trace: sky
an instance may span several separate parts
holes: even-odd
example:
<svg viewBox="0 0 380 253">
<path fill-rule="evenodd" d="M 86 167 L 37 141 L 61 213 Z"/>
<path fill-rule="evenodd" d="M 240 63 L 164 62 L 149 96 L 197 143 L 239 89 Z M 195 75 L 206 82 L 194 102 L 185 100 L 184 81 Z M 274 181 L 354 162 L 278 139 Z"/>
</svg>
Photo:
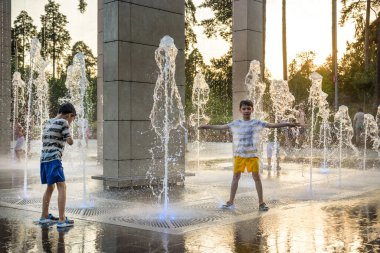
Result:
<svg viewBox="0 0 380 253">
<path fill-rule="evenodd" d="M 331 52 L 331 0 L 287 0 L 287 40 L 288 62 L 295 58 L 297 54 L 306 51 L 314 51 L 316 54 L 316 64 L 322 64 Z M 87 0 L 88 5 L 86 12 L 82 15 L 77 9 L 78 0 L 55 0 L 61 5 L 60 9 L 62 13 L 66 15 L 69 22 L 67 27 L 71 34 L 72 38 L 72 45 L 77 41 L 82 40 L 93 49 L 95 55 L 97 51 L 97 0 Z M 267 0 L 267 27 L 266 50 L 266 64 L 273 78 L 282 78 L 282 40 L 281 36 L 282 16 L 282 0 Z M 219 57 L 226 53 L 229 47 L 227 43 L 221 38 L 207 39 L 200 25 L 194 28 L 198 38 L 198 47 L 208 64 L 213 57 Z M 12 0 L 12 21 L 19 14 L 21 10 L 26 9 L 34 21 L 34 24 L 40 27 L 40 17 L 44 12 L 44 6 L 48 0 Z M 343 27 L 338 26 L 338 57 L 341 58 L 345 50 L 347 41 L 352 41 L 354 37 L 354 24 L 350 22 Z M 198 21 L 207 18 L 212 17 L 214 13 L 209 9 L 199 8 L 196 14 Z M 204 0 L 193 0 L 197 6 Z M 338 12 L 340 12 L 341 6 L 340 1 L 338 0 Z"/>
<path fill-rule="evenodd" d="M 68 23 L 67 26 L 72 38 L 71 42 L 71 46 L 78 41 L 83 41 L 93 50 L 93 54 L 97 55 L 97 18 L 98 0 L 87 0 L 88 5 L 85 13 L 81 14 L 77 8 L 79 0 L 55 0 L 60 6 L 60 10 L 67 18 Z M 44 7 L 48 0 L 12 0 L 12 28 L 13 26 L 13 22 L 22 10 L 26 10 L 33 19 L 33 23 L 38 27 L 37 29 L 39 32 L 41 25 L 40 16 L 44 14 Z"/>
<path fill-rule="evenodd" d="M 322 64 L 331 53 L 331 29 L 332 25 L 331 8 L 331 0 L 287 0 L 287 59 L 289 64 L 298 54 L 307 51 L 314 51 L 316 54 L 315 64 Z M 282 79 L 282 0 L 267 0 L 267 15 L 266 54 L 266 64 L 274 79 Z M 215 39 L 209 40 L 202 34 L 203 28 L 198 26 L 195 30 L 199 40 L 198 47 L 203 54 L 207 64 L 210 58 L 220 56 L 227 52 L 229 46 L 221 39 Z M 353 22 L 349 22 L 343 27 L 338 26 L 337 36 L 338 58 L 342 57 L 346 48 L 346 42 L 354 39 L 355 28 Z M 212 10 L 199 9 L 196 15 L 197 21 L 214 16 Z M 342 7 L 339 0 L 338 1 L 338 21 L 340 16 L 340 11 Z M 197 6 L 203 2 L 203 0 L 193 0 Z"/>
</svg>

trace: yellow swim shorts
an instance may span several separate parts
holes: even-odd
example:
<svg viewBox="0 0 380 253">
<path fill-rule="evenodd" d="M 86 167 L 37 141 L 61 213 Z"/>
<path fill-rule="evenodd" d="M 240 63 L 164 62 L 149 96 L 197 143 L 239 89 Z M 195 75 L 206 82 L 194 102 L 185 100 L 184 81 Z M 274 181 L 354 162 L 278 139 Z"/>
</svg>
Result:
<svg viewBox="0 0 380 253">
<path fill-rule="evenodd" d="M 237 156 L 235 157 L 234 158 L 234 173 L 244 172 L 245 170 L 245 168 L 247 168 L 247 172 L 258 172 L 259 170 L 259 159 L 258 157 L 246 158 Z"/>
</svg>

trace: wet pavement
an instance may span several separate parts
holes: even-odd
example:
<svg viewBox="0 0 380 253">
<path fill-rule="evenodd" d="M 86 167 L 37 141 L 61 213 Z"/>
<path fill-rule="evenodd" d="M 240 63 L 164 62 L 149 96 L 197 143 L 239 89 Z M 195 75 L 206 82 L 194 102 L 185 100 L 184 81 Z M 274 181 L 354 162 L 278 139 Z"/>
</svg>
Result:
<svg viewBox="0 0 380 253">
<path fill-rule="evenodd" d="M 36 213 L 7 208 L 1 208 L 0 221 L 0 252 L 380 252 L 380 223 L 379 216 L 380 208 L 379 191 L 368 194 L 359 198 L 334 201 L 327 203 L 310 202 L 270 211 L 254 219 L 227 225 L 221 225 L 188 232 L 182 235 L 174 235 L 107 224 L 77 220 L 74 227 L 68 230 L 58 230 L 55 226 L 43 227 L 31 224 L 36 217 Z"/>
<path fill-rule="evenodd" d="M 178 233 L 155 231 L 147 226 L 143 229 L 125 222 L 107 222 L 103 215 L 87 217 L 68 212 L 75 217 L 75 227 L 65 230 L 59 230 L 55 225 L 43 227 L 32 223 L 39 218 L 38 204 L 23 205 L 5 204 L 7 197 L 22 196 L 24 169 L 22 164 L 0 162 L 0 252 L 380 252 L 380 170 L 373 169 L 366 171 L 344 168 L 340 185 L 338 171 L 332 168 L 328 173 L 323 173 L 316 167 L 313 171 L 312 191 L 309 184 L 309 168 L 308 164 L 282 163 L 282 170 L 279 174 L 264 170 L 262 174 L 265 198 L 268 203 L 272 203 L 270 211 L 263 213 L 256 211 L 257 200 L 252 179 L 249 175 L 243 175 L 238 189 L 236 209 L 221 212 L 218 205 L 228 198 L 231 175 L 228 144 L 211 144 L 199 169 L 193 158 L 188 160 L 188 170 L 196 175 L 186 178 L 185 187 L 172 187 L 169 192 L 170 206 L 179 215 L 189 212 L 194 214 L 199 223 L 188 227 L 184 226 Z M 110 217 L 131 212 L 141 216 L 161 207 L 149 188 L 143 188 L 114 190 L 104 189 L 101 181 L 90 179 L 90 176 L 102 173 L 91 155 L 87 162 L 88 167 L 87 190 L 88 198 L 97 203 L 110 203 L 108 213 Z M 75 205 L 73 197 L 80 199 L 82 195 L 82 181 L 80 170 L 66 162 L 65 166 L 68 189 L 68 207 Z M 38 163 L 32 160 L 28 173 L 28 190 L 30 199 L 41 199 L 44 188 L 39 184 L 38 171 Z M 127 208 L 115 212 L 115 204 L 126 205 Z M 219 218 L 212 220 L 201 220 L 212 215 Z M 52 199 L 52 207 L 56 201 L 56 192 Z M 199 207 L 203 207 L 202 212 L 197 213 Z"/>
</svg>

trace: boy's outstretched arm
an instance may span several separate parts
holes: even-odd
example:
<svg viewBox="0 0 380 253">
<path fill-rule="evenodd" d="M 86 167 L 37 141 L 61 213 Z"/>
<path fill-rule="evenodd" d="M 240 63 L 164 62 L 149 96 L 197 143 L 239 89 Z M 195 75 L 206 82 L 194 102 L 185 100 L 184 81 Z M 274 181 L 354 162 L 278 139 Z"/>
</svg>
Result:
<svg viewBox="0 0 380 253">
<path fill-rule="evenodd" d="M 299 123 L 281 122 L 283 123 L 267 123 L 266 128 L 274 128 L 291 127 L 301 127 L 301 124 Z"/>
<path fill-rule="evenodd" d="M 225 130 L 229 129 L 228 125 L 203 125 L 199 126 L 199 129 L 205 129 L 220 130 Z"/>
</svg>

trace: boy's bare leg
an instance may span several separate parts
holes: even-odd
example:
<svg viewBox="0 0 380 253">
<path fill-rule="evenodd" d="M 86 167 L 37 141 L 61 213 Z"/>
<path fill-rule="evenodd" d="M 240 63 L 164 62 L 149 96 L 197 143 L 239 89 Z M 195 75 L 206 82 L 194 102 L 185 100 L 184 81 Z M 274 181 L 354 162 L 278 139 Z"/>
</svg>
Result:
<svg viewBox="0 0 380 253">
<path fill-rule="evenodd" d="M 65 220 L 65 213 L 66 195 L 66 186 L 65 182 L 57 182 L 58 196 L 58 203 L 59 217 L 59 221 L 62 222 Z"/>
<path fill-rule="evenodd" d="M 228 203 L 233 204 L 234 202 L 235 196 L 237 191 L 239 180 L 240 180 L 241 172 L 237 172 L 239 173 L 234 173 L 233 175 L 232 184 L 231 182 L 230 198 L 228 202 Z"/>
<path fill-rule="evenodd" d="M 53 185 L 47 185 L 47 187 L 43 196 L 42 211 L 41 219 L 42 218 L 48 218 L 48 214 L 49 206 L 52 194 L 54 190 L 55 186 Z"/>
<path fill-rule="evenodd" d="M 257 192 L 259 200 L 259 204 L 263 203 L 263 192 L 262 185 L 259 173 L 257 172 L 252 172 L 253 179 L 254 179 Z"/>
</svg>

